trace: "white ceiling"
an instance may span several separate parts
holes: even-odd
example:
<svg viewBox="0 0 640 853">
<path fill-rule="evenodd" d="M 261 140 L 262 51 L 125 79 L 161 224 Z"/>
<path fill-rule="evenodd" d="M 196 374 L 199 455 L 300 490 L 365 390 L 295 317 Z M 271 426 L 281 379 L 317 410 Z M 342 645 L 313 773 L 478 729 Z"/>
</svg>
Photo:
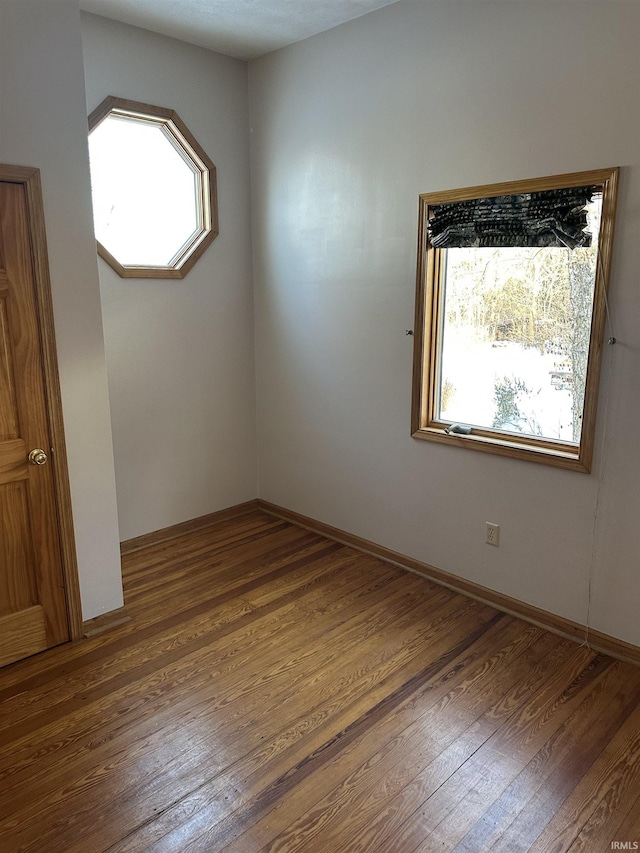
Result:
<svg viewBox="0 0 640 853">
<path fill-rule="evenodd" d="M 301 40 L 382 7 L 392 4 L 395 0 L 79 0 L 83 10 L 176 38 L 242 59 L 251 59 L 273 50 Z"/>
</svg>

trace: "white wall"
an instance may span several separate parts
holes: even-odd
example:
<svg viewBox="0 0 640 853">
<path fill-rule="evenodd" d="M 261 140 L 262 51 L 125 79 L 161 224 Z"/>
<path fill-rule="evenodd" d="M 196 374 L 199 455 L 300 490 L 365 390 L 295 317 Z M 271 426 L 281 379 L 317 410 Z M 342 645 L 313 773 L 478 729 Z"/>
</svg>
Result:
<svg viewBox="0 0 640 853">
<path fill-rule="evenodd" d="M 639 499 L 640 451 L 637 439 L 640 420 L 640 290 L 637 284 L 640 188 L 637 43 L 640 8 L 636 2 L 501 2 L 407 0 L 255 61 L 250 67 L 260 495 L 267 499 L 578 622 L 586 622 L 591 566 L 593 573 L 592 627 L 640 644 Z M 411 439 L 410 432 L 412 338 L 404 335 L 413 324 L 418 193 L 616 165 L 623 166 L 611 292 L 618 344 L 606 352 L 594 472 L 591 476 Z M 501 523 L 500 548 L 484 545 L 484 521 Z"/>
<path fill-rule="evenodd" d="M 83 13 L 82 24 L 88 108 L 90 112 L 109 94 L 175 109 L 217 166 L 220 234 L 183 281 L 122 279 L 100 259 L 99 265 L 116 468 L 116 477 L 121 538 L 127 539 L 254 498 L 256 494 L 255 383 L 251 250 L 247 72 L 246 63 L 130 26 Z"/>
<path fill-rule="evenodd" d="M 3 85 L 0 106 L 0 162 L 15 165 L 34 166 L 41 169 L 50 263 L 58 353 L 83 614 L 85 620 L 123 605 L 112 446 L 97 270 L 92 223 L 86 128 L 86 114 L 79 15 L 76 0 L 2 0 L 0 7 L 0 79 Z"/>
</svg>

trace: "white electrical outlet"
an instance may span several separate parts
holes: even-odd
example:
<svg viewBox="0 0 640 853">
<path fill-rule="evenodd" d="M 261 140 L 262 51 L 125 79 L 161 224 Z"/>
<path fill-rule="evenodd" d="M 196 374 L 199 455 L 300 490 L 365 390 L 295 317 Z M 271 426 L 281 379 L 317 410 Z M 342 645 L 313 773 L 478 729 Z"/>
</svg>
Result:
<svg viewBox="0 0 640 853">
<path fill-rule="evenodd" d="M 486 543 L 495 546 L 499 546 L 499 525 L 494 523 L 486 522 Z"/>
</svg>

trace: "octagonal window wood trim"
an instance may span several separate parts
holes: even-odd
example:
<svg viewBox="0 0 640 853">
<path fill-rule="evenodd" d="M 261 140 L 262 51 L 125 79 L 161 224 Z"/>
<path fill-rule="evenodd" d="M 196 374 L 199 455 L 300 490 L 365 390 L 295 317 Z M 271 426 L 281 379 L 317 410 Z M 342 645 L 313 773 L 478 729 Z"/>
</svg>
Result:
<svg viewBox="0 0 640 853">
<path fill-rule="evenodd" d="M 113 116 L 158 126 L 178 153 L 193 170 L 196 177 L 195 201 L 197 213 L 197 228 L 166 265 L 151 265 L 122 263 L 97 239 L 97 252 L 122 278 L 162 278 L 175 279 L 184 278 L 219 233 L 218 224 L 216 166 L 174 110 L 125 99 L 109 96 L 89 115 L 89 135 L 106 119 Z"/>
</svg>

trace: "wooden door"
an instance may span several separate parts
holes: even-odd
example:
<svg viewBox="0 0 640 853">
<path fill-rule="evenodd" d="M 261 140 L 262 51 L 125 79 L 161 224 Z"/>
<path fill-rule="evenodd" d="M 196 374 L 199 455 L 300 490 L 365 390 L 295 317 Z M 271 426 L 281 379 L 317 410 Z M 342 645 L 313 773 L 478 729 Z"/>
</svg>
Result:
<svg viewBox="0 0 640 853">
<path fill-rule="evenodd" d="M 43 350 L 41 344 L 39 309 L 35 278 L 35 259 L 27 189 L 24 182 L 0 181 L 0 666 L 68 640 L 69 636 L 61 546 L 58 524 L 51 437 L 47 405 Z M 42 464 L 29 463 L 29 453 L 40 448 L 48 459 Z"/>
</svg>

